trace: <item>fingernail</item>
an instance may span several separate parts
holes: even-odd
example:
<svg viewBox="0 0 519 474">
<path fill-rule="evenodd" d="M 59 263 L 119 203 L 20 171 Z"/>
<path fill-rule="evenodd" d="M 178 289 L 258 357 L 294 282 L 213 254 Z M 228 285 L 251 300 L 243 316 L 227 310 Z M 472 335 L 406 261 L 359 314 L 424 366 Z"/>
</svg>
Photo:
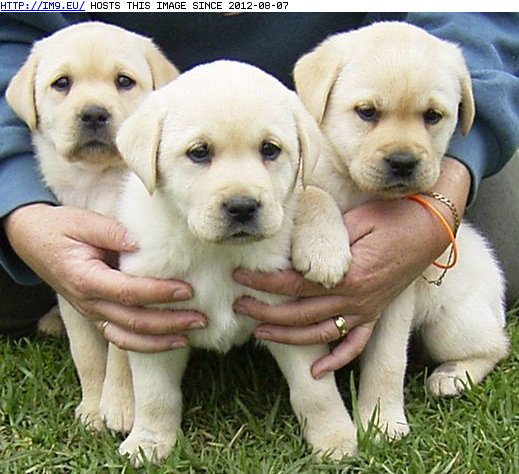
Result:
<svg viewBox="0 0 519 474">
<path fill-rule="evenodd" d="M 312 376 L 315 380 L 319 380 L 326 375 L 327 372 L 325 371 L 318 371 L 316 372 L 312 371 Z"/>
<path fill-rule="evenodd" d="M 253 301 L 253 298 L 247 297 L 248 296 L 243 296 L 238 300 L 234 303 L 233 307 L 234 311 L 238 312 L 242 312 L 246 313 L 248 308 L 247 307 L 247 303 Z"/>
<path fill-rule="evenodd" d="M 188 300 L 192 298 L 192 291 L 186 288 L 181 288 L 173 291 L 173 296 L 174 300 L 181 301 Z"/>
<path fill-rule="evenodd" d="M 186 348 L 188 345 L 186 341 L 182 340 L 176 340 L 171 344 L 171 348 L 174 349 L 179 349 Z"/>
<path fill-rule="evenodd" d="M 250 285 L 251 281 L 250 277 L 251 273 L 250 272 L 246 270 L 239 269 L 235 271 L 233 275 L 235 280 L 242 284 L 246 285 Z"/>
<path fill-rule="evenodd" d="M 188 329 L 202 329 L 206 328 L 207 325 L 206 322 L 197 320 L 197 321 L 192 322 L 188 327 Z"/>
<path fill-rule="evenodd" d="M 257 328 L 254 332 L 254 337 L 257 339 L 266 340 L 270 340 L 272 335 L 270 331 L 268 329 L 264 328 Z"/>
<path fill-rule="evenodd" d="M 138 246 L 136 240 L 134 239 L 127 233 L 124 238 L 123 241 L 123 245 L 127 250 L 132 251 L 137 250 Z"/>
</svg>

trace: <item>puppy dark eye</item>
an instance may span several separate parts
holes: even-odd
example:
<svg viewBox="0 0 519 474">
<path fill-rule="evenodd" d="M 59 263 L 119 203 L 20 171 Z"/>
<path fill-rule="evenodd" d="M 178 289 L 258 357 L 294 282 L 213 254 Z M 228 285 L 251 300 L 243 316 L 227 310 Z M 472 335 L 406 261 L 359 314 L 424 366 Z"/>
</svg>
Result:
<svg viewBox="0 0 519 474">
<path fill-rule="evenodd" d="M 70 89 L 71 85 L 71 81 L 67 76 L 63 76 L 55 80 L 51 85 L 51 87 L 55 90 L 59 92 L 66 92 Z"/>
<path fill-rule="evenodd" d="M 136 83 L 136 81 L 129 77 L 125 75 L 119 75 L 117 78 L 116 83 L 118 88 L 128 90 L 132 88 Z"/>
<path fill-rule="evenodd" d="M 187 152 L 187 157 L 196 163 L 206 163 L 211 161 L 212 157 L 212 151 L 207 143 L 204 143 L 196 145 Z"/>
<path fill-rule="evenodd" d="M 443 117 L 441 113 L 433 109 L 428 109 L 423 115 L 424 120 L 426 124 L 433 125 L 438 123 Z"/>
<path fill-rule="evenodd" d="M 363 120 L 369 122 L 377 122 L 379 119 L 379 114 L 375 107 L 369 106 L 360 106 L 355 108 L 355 110 L 358 116 Z"/>
<path fill-rule="evenodd" d="M 260 152 L 262 156 L 265 160 L 272 161 L 274 161 L 280 155 L 281 151 L 280 147 L 272 142 L 266 141 L 264 142 L 263 142 L 260 148 Z"/>
</svg>

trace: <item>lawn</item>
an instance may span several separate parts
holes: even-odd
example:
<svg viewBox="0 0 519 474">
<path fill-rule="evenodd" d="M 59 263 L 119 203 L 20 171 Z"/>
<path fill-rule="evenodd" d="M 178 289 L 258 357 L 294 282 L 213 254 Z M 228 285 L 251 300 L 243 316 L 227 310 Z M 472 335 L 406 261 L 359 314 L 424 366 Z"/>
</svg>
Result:
<svg viewBox="0 0 519 474">
<path fill-rule="evenodd" d="M 184 381 L 185 410 L 182 437 L 165 465 L 161 467 L 146 466 L 141 472 L 160 473 L 340 473 L 485 473 L 519 473 L 519 305 L 509 313 L 509 331 L 512 338 L 512 353 L 482 384 L 458 399 L 431 399 L 423 388 L 426 372 L 421 366 L 410 368 L 405 392 L 411 435 L 393 444 L 374 443 L 370 433 L 359 434 L 360 455 L 337 463 L 330 461 L 319 462 L 305 446 L 296 420 L 290 409 L 286 384 L 269 354 L 251 346 L 238 349 L 223 357 L 207 352 L 195 353 Z M 73 410 L 79 399 L 78 383 L 65 340 L 36 338 L 0 342 L 0 473 L 60 473 L 137 472 L 115 452 L 122 436 L 107 431 L 95 434 L 89 432 L 73 419 Z M 358 375 L 355 370 L 342 370 L 337 376 L 347 404 L 351 407 L 352 383 Z"/>
</svg>

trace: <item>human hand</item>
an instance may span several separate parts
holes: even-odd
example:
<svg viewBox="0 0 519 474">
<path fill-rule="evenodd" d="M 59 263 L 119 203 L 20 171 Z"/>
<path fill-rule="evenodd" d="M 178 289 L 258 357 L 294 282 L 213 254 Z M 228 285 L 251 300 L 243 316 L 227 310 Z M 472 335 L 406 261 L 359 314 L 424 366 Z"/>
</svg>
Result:
<svg viewBox="0 0 519 474">
<path fill-rule="evenodd" d="M 327 343 L 340 339 L 333 317 L 343 315 L 350 330 L 346 337 L 340 341 L 330 354 L 317 361 L 312 368 L 312 375 L 317 378 L 332 370 L 337 370 L 352 360 L 363 350 L 371 335 L 377 318 L 390 302 L 427 268 L 447 247 L 449 240 L 441 225 L 426 209 L 414 202 L 405 200 L 374 201 L 352 210 L 344 216 L 349 233 L 353 258 L 351 266 L 343 281 L 331 291 L 308 281 L 294 271 L 290 270 L 268 274 L 239 270 L 235 272 L 235 279 L 244 285 L 263 291 L 291 296 L 298 299 L 287 303 L 271 306 L 262 303 L 252 298 L 243 297 L 234 305 L 237 312 L 247 314 L 263 322 L 256 328 L 255 336 L 259 339 L 291 344 L 306 344 Z M 434 190 L 449 195 L 462 215 L 471 180 L 465 167 L 453 159 L 446 158 L 440 180 Z"/>
<path fill-rule="evenodd" d="M 14 211 L 4 220 L 6 234 L 15 252 L 46 282 L 69 301 L 71 305 L 100 328 L 108 320 L 103 331 L 106 338 L 121 348 L 142 352 L 158 352 L 186 346 L 188 342 L 184 334 L 187 330 L 204 327 L 207 322 L 204 315 L 191 311 L 175 311 L 147 308 L 143 305 L 189 300 L 192 296 L 192 288 L 186 283 L 180 281 L 135 277 L 127 275 L 109 266 L 108 261 L 112 252 L 130 252 L 136 250 L 136 245 L 129 241 L 124 227 L 114 220 L 88 210 L 65 206 L 55 207 L 40 203 L 25 206 Z"/>
</svg>

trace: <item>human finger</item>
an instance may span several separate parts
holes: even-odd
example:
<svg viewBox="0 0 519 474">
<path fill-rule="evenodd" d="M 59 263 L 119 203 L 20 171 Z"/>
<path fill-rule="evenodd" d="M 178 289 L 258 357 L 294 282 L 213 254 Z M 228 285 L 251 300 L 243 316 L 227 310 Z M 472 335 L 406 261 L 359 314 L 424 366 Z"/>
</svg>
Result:
<svg viewBox="0 0 519 474">
<path fill-rule="evenodd" d="M 276 325 L 287 326 L 306 326 L 317 323 L 323 320 L 349 312 L 347 307 L 345 298 L 340 296 L 324 296 L 322 297 L 313 297 L 305 298 L 275 305 L 270 305 L 250 297 L 242 297 L 235 303 L 234 308 L 236 312 L 245 314 L 263 322 Z"/>
<path fill-rule="evenodd" d="M 118 252 L 137 250 L 137 244 L 129 235 L 124 226 L 114 219 L 105 216 L 94 212 L 83 210 L 79 210 L 72 217 L 80 220 L 82 211 L 84 215 L 83 225 L 80 225 L 74 226 L 74 233 L 68 237 L 81 242 L 87 243 L 98 248 L 112 250 Z M 84 225 L 85 221 L 88 225 Z"/>
<path fill-rule="evenodd" d="M 299 345 L 322 344 L 331 342 L 337 340 L 340 336 L 332 318 L 318 323 L 303 327 L 290 327 L 282 326 L 262 325 L 258 326 L 254 332 L 255 339 L 266 340 L 279 343 Z"/>
<path fill-rule="evenodd" d="M 347 333 L 356 326 L 365 322 L 365 318 L 360 316 L 336 316 L 324 320 L 318 323 L 305 326 L 300 326 L 290 327 L 278 325 L 261 324 L 255 329 L 254 334 L 256 339 L 288 344 L 303 345 L 318 344 L 334 342 L 345 336 L 341 331 L 343 330 Z M 339 325 L 338 318 L 343 319 L 344 329 Z"/>
<path fill-rule="evenodd" d="M 131 307 L 105 301 L 97 301 L 91 303 L 86 310 L 82 308 L 82 312 L 97 319 L 106 320 L 117 326 L 122 328 L 127 331 L 138 334 L 147 335 L 163 335 L 184 333 L 190 330 L 197 329 L 201 329 L 207 326 L 207 318 L 202 314 L 195 311 L 179 310 L 174 311 L 170 310 L 154 308 Z"/>
<path fill-rule="evenodd" d="M 96 324 L 99 329 L 107 340 L 114 344 L 120 349 L 146 353 L 152 353 L 161 352 L 188 347 L 189 343 L 186 336 L 177 334 L 173 335 L 151 336 L 138 334 L 126 331 L 120 327 L 107 321 L 101 322 L 101 321 Z"/>
<path fill-rule="evenodd" d="M 193 295 L 193 291 L 190 285 L 181 281 L 132 276 L 111 268 L 99 259 L 94 263 L 90 273 L 90 278 L 83 276 L 79 292 L 87 298 L 106 300 L 129 306 L 136 306 L 189 300 Z"/>
<path fill-rule="evenodd" d="M 312 375 L 315 379 L 319 379 L 328 372 L 334 371 L 343 367 L 355 359 L 363 351 L 369 340 L 373 331 L 376 321 L 373 321 L 357 326 L 351 329 L 343 340 L 327 355 L 321 358 L 313 364 L 311 371 Z"/>
<path fill-rule="evenodd" d="M 270 273 L 266 273 L 244 269 L 237 269 L 233 275 L 234 279 L 240 284 L 265 292 L 295 297 L 304 297 L 326 295 L 333 293 L 333 290 L 327 289 L 317 283 L 307 280 L 299 273 L 293 270 L 284 270 Z"/>
</svg>

